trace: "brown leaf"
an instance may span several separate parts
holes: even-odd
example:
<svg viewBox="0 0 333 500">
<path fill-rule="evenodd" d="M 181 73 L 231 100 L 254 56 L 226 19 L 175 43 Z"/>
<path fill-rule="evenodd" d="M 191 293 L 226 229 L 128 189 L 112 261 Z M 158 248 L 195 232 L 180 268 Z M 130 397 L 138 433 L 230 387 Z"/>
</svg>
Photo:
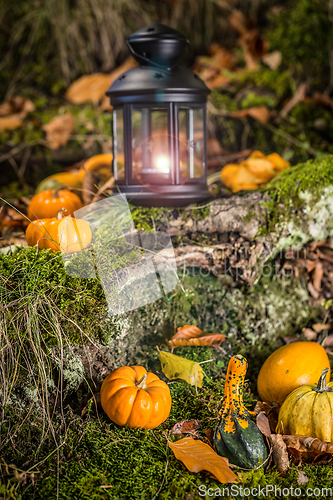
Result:
<svg viewBox="0 0 333 500">
<path fill-rule="evenodd" d="M 299 341 L 299 338 L 297 337 L 289 337 L 285 336 L 284 338 L 283 336 L 283 339 L 286 345 L 287 344 L 288 344 Z"/>
<path fill-rule="evenodd" d="M 315 267 L 316 263 L 317 262 L 309 259 L 306 259 L 305 262 L 307 272 L 309 273 L 313 271 Z"/>
<path fill-rule="evenodd" d="M 246 109 L 230 112 L 230 116 L 237 118 L 251 117 L 256 120 L 263 124 L 267 123 L 270 117 L 270 113 L 269 109 L 265 106 L 257 106 L 259 107 L 254 107 Z"/>
<path fill-rule="evenodd" d="M 213 449 L 215 449 L 214 442 L 214 430 L 213 428 L 209 428 L 204 431 L 206 437 L 209 442 L 209 443 Z"/>
<path fill-rule="evenodd" d="M 317 339 L 317 333 L 313 330 L 310 328 L 302 328 L 302 332 L 305 338 L 310 341 L 313 341 Z"/>
<path fill-rule="evenodd" d="M 204 334 L 204 332 L 194 325 L 185 325 L 182 327 L 178 327 L 176 334 L 173 335 L 172 340 L 177 339 L 186 339 L 198 337 Z"/>
<path fill-rule="evenodd" d="M 57 116 L 53 118 L 50 122 L 42 127 L 46 132 L 46 136 L 48 145 L 51 149 L 57 149 L 61 146 L 65 146 L 74 128 L 74 124 L 75 124 L 73 115 L 70 113 L 65 113 L 67 114 Z"/>
<path fill-rule="evenodd" d="M 272 446 L 272 453 L 274 462 L 277 468 L 282 475 L 286 473 L 289 468 L 289 459 L 286 445 L 283 438 L 280 434 L 272 434 L 269 438 L 270 442 Z"/>
<path fill-rule="evenodd" d="M 105 93 L 111 85 L 121 74 L 138 65 L 132 56 L 129 56 L 121 65 L 109 74 L 97 73 L 89 75 L 84 75 L 70 85 L 65 94 L 66 99 L 72 103 L 77 104 L 81 104 L 87 102 L 99 102 L 105 97 Z"/>
<path fill-rule="evenodd" d="M 284 442 L 288 448 L 294 448 L 302 453 L 305 452 L 321 452 L 333 454 L 333 443 L 327 442 L 323 442 L 316 438 L 311 437 L 302 435 L 296 435 L 283 435 L 282 438 Z"/>
<path fill-rule="evenodd" d="M 316 263 L 316 264 L 313 275 L 313 284 L 315 288 L 318 292 L 322 291 L 321 284 L 322 279 L 324 274 L 322 262 L 319 259 Z"/>
<path fill-rule="evenodd" d="M 313 298 L 318 299 L 320 294 L 319 293 L 315 288 L 312 282 L 308 282 L 307 286 L 308 290 Z"/>
<path fill-rule="evenodd" d="M 185 438 L 173 443 L 169 441 L 168 444 L 178 460 L 182 461 L 188 470 L 192 472 L 198 472 L 205 470 L 212 474 L 222 483 L 236 482 L 237 476 L 233 473 L 228 464 L 228 460 L 225 458 L 220 456 L 208 445 L 198 440 L 194 440 L 193 438 Z"/>
<path fill-rule="evenodd" d="M 273 403 L 272 404 L 264 402 L 258 401 L 254 409 L 254 412 L 258 414 L 263 411 L 264 411 L 268 419 L 271 431 L 275 433 L 276 425 L 277 425 L 279 409 L 280 405 Z"/>
<path fill-rule="evenodd" d="M 269 48 L 269 43 L 265 36 L 259 34 L 257 30 L 255 29 L 245 34 L 240 40 L 239 43 L 245 50 L 249 54 L 255 58 L 258 59 L 262 58 L 268 52 Z M 247 68 L 250 69 L 252 68 Z"/>
<path fill-rule="evenodd" d="M 321 247 L 321 248 L 317 250 L 317 255 L 322 259 L 327 261 L 328 262 L 333 263 L 333 254 L 332 249 L 325 247 Z"/>
<path fill-rule="evenodd" d="M 262 434 L 268 437 L 271 435 L 271 431 L 269 421 L 264 411 L 262 411 L 257 415 L 256 420 L 256 424 Z"/>
<path fill-rule="evenodd" d="M 301 102 L 303 102 L 305 98 L 308 85 L 306 82 L 304 82 L 300 84 L 292 98 L 290 99 L 282 109 L 280 113 L 280 117 L 285 117 L 295 106 Z"/>
<path fill-rule="evenodd" d="M 228 76 L 219 74 L 215 76 L 214 77 L 207 80 L 205 82 L 207 85 L 211 90 L 220 89 L 227 85 L 230 81 L 230 76 Z"/>
<path fill-rule="evenodd" d="M 166 341 L 169 346 L 173 348 L 179 347 L 190 346 L 219 346 L 225 340 L 226 336 L 222 334 L 212 334 L 210 335 L 202 336 L 202 337 L 186 339 L 180 338 L 169 340 Z"/>
<path fill-rule="evenodd" d="M 245 52 L 244 50 L 244 57 L 246 65 L 246 68 L 251 71 L 255 71 L 259 70 L 260 66 L 259 62 L 254 57 L 250 52 L 251 51 L 246 50 Z"/>
<path fill-rule="evenodd" d="M 239 33 L 239 34 L 243 34 L 246 33 L 247 29 L 247 23 L 245 15 L 240 11 L 236 9 L 234 9 L 228 19 L 229 23 L 233 30 Z"/>
<path fill-rule="evenodd" d="M 319 92 L 315 92 L 313 96 L 315 103 L 324 105 L 325 106 L 329 106 L 327 107 L 333 108 L 333 101 L 328 95 L 322 94 Z"/>
<path fill-rule="evenodd" d="M 333 327 L 333 323 L 331 322 L 327 323 L 317 323 L 312 325 L 313 330 L 317 333 L 321 333 L 324 329 L 331 330 Z"/>
<path fill-rule="evenodd" d="M 280 65 L 282 61 L 282 53 L 277 50 L 266 54 L 262 56 L 261 60 L 272 70 L 276 70 Z"/>
<path fill-rule="evenodd" d="M 325 338 L 324 343 L 324 347 L 332 347 L 333 345 L 333 334 L 329 335 Z"/>
<path fill-rule="evenodd" d="M 220 143 L 217 139 L 212 137 L 208 137 L 207 140 L 207 155 L 208 157 L 217 156 L 222 156 L 226 154 L 225 150 L 222 147 Z"/>
<path fill-rule="evenodd" d="M 179 422 L 173 426 L 172 431 L 171 429 L 172 434 L 176 435 L 191 434 L 198 435 L 198 430 L 200 426 L 200 421 L 198 420 L 184 420 L 180 422 Z"/>
<path fill-rule="evenodd" d="M 25 117 L 26 117 L 28 113 L 34 111 L 35 107 L 31 100 L 18 96 L 12 96 L 9 100 L 5 102 L 0 105 L 0 130 L 9 129 L 15 129 L 21 126 Z"/>
</svg>

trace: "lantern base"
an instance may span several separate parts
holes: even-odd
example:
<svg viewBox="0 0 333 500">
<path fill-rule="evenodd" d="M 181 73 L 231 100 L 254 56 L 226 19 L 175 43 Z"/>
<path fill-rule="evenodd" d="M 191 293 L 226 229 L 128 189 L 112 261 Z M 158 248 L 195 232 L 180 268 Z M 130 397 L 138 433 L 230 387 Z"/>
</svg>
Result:
<svg viewBox="0 0 333 500">
<path fill-rule="evenodd" d="M 134 186 L 116 185 L 113 190 L 114 194 L 119 194 L 119 192 L 126 195 L 127 201 L 133 205 L 145 207 L 163 207 L 174 208 L 183 207 L 195 203 L 201 203 L 212 199 L 212 195 L 205 183 L 200 185 L 164 186 L 156 186 L 149 188 L 145 186 Z"/>
</svg>

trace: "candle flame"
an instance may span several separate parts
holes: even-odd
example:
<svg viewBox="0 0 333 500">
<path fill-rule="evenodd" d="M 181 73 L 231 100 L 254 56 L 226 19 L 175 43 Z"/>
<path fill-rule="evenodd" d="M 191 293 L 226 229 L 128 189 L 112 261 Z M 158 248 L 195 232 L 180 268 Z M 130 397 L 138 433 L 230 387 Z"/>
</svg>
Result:
<svg viewBox="0 0 333 500">
<path fill-rule="evenodd" d="M 168 173 L 170 168 L 170 160 L 168 156 L 164 155 L 161 155 L 156 158 L 156 168 L 160 171 L 166 173 Z"/>
</svg>

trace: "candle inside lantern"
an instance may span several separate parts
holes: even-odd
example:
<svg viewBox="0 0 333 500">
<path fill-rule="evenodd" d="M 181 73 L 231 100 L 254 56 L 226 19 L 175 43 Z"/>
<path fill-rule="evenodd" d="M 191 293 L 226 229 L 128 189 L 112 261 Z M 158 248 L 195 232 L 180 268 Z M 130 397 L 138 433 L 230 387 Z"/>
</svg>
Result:
<svg viewBox="0 0 333 500">
<path fill-rule="evenodd" d="M 156 168 L 157 168 L 159 172 L 168 173 L 169 173 L 170 167 L 170 159 L 168 156 L 164 155 L 158 155 L 155 160 Z"/>
</svg>

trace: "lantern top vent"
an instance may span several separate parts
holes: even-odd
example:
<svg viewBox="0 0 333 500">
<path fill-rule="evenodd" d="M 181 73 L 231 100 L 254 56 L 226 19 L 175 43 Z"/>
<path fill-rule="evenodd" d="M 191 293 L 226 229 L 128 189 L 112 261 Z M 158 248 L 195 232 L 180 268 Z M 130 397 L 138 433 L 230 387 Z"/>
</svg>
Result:
<svg viewBox="0 0 333 500">
<path fill-rule="evenodd" d="M 182 57 L 184 51 L 189 42 L 183 34 L 169 27 L 159 24 L 153 24 L 138 30 L 129 36 L 127 44 L 134 57 L 138 61 L 141 66 L 151 66 L 160 68 L 168 71 L 178 65 Z"/>
</svg>

